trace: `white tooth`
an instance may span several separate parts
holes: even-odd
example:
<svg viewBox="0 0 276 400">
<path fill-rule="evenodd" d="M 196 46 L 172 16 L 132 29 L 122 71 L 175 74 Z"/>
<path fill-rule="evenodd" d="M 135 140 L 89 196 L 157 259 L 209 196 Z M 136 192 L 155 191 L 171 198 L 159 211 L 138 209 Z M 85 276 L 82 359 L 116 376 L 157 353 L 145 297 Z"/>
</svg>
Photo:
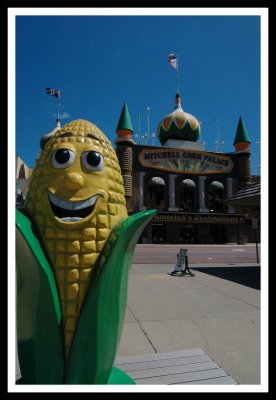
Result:
<svg viewBox="0 0 276 400">
<path fill-rule="evenodd" d="M 89 206 L 92 206 L 96 203 L 97 197 L 98 196 L 94 196 L 90 198 L 89 201 Z"/>
<path fill-rule="evenodd" d="M 73 209 L 76 210 L 82 209 L 88 207 L 89 205 L 89 200 L 85 200 L 85 201 L 78 202 L 74 202 L 72 203 L 73 205 Z"/>
<path fill-rule="evenodd" d="M 65 217 L 63 218 L 59 218 L 64 222 L 77 222 L 82 220 L 82 218 L 78 217 Z"/>
<path fill-rule="evenodd" d="M 57 205 L 59 201 L 56 197 L 55 197 L 49 192 L 50 201 L 55 205 Z"/>
<path fill-rule="evenodd" d="M 73 205 L 72 202 L 68 202 L 63 200 L 60 200 L 58 206 L 61 208 L 68 209 L 66 210 L 71 210 L 73 209 Z"/>
<path fill-rule="evenodd" d="M 83 201 L 75 202 L 67 201 L 59 199 L 49 192 L 49 198 L 52 203 L 57 206 L 64 209 L 71 210 L 78 210 L 91 206 L 93 206 L 96 202 L 98 196 L 97 195 L 93 196 L 88 199 Z"/>
</svg>

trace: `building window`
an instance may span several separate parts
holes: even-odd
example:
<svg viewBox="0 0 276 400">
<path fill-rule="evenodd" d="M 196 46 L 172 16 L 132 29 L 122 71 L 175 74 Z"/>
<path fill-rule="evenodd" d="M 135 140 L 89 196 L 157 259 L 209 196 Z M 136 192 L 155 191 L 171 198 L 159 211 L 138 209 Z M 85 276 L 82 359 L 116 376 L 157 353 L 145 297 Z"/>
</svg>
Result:
<svg viewBox="0 0 276 400">
<path fill-rule="evenodd" d="M 151 178 L 148 184 L 148 193 L 147 208 L 150 209 L 156 209 L 159 211 L 165 211 L 165 188 L 166 184 L 164 180 L 160 177 L 154 177 L 152 178 Z"/>
<path fill-rule="evenodd" d="M 190 179 L 184 179 L 179 186 L 179 210 L 181 211 L 190 212 L 194 212 L 195 210 L 195 192 L 196 186 L 194 181 Z"/>
<path fill-rule="evenodd" d="M 212 212 L 223 212 L 224 210 L 224 186 L 221 182 L 217 181 L 214 181 L 209 185 L 208 190 L 208 197 L 209 211 Z"/>
</svg>

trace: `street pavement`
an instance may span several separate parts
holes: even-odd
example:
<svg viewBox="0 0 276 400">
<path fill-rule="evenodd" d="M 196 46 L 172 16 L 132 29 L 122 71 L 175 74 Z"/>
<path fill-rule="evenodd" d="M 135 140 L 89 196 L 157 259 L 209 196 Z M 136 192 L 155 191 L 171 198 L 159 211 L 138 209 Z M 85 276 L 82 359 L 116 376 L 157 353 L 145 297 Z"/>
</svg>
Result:
<svg viewBox="0 0 276 400">
<path fill-rule="evenodd" d="M 175 259 L 177 254 L 182 247 L 188 250 L 189 262 L 193 264 L 198 263 L 210 263 L 214 264 L 219 263 L 223 264 L 230 263 L 228 264 L 245 263 L 249 264 L 254 263 L 259 263 L 261 258 L 261 246 L 258 244 L 258 258 L 255 244 L 250 243 L 245 245 L 228 244 L 220 245 L 210 245 L 188 244 L 171 245 L 165 244 L 138 244 L 136 247 L 133 260 L 133 264 L 159 264 L 172 263 Z"/>
<path fill-rule="evenodd" d="M 127 307 L 121 340 L 117 355 L 119 357 L 160 352 L 167 352 L 185 349 L 201 348 L 221 367 L 240 384 L 247 385 L 260 385 L 260 266 L 256 264 L 246 264 L 189 264 L 189 268 L 195 276 L 173 276 L 169 274 L 175 269 L 175 264 L 133 264 L 130 271 Z"/>
</svg>

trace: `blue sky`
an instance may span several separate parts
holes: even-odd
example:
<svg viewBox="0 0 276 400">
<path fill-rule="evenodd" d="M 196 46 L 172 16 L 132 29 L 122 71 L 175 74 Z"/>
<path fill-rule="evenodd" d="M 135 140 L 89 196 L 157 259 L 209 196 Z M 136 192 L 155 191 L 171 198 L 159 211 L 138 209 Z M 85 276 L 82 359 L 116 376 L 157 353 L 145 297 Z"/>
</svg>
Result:
<svg viewBox="0 0 276 400">
<path fill-rule="evenodd" d="M 151 16 L 125 16 L 93 15 L 75 16 L 17 15 L 16 20 L 16 153 L 30 166 L 34 166 L 39 150 L 40 138 L 54 127 L 57 110 L 57 98 L 46 94 L 45 87 L 61 90 L 61 125 L 76 119 L 86 119 L 94 123 L 114 142 L 118 120 L 125 100 L 128 106 L 134 130 L 138 134 L 138 112 L 141 116 L 141 136 L 148 131 L 148 107 L 150 107 L 150 133 L 155 132 L 159 121 L 173 110 L 176 87 L 176 75 L 168 60 L 168 55 L 173 52 L 179 55 L 179 79 L 182 108 L 202 122 L 202 134 L 199 140 L 206 141 L 206 151 L 214 151 L 218 133 L 226 152 L 234 151 L 233 142 L 239 118 L 241 114 L 251 141 L 252 174 L 258 174 L 260 130 L 260 16 L 171 16 L 167 15 Z M 156 137 L 154 145 L 160 145 Z M 218 117 L 218 126 L 214 118 Z"/>
</svg>

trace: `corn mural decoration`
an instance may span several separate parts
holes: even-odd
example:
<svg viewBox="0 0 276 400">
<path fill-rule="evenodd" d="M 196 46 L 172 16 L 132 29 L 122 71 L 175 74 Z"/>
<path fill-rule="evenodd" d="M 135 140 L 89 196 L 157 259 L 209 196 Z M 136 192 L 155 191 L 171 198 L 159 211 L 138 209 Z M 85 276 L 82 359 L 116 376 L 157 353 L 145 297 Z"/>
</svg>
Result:
<svg viewBox="0 0 276 400">
<path fill-rule="evenodd" d="M 65 366 L 70 372 L 69 357 L 73 340 L 85 300 L 90 286 L 91 279 L 98 261 L 113 228 L 120 222 L 129 223 L 125 202 L 123 182 L 117 157 L 111 143 L 99 128 L 90 122 L 80 119 L 69 123 L 56 132 L 53 138 L 47 142 L 40 155 L 33 173 L 26 202 L 25 213 L 38 232 L 37 236 L 45 252 L 53 272 L 61 307 Z M 71 382 L 76 383 L 83 378 L 73 376 L 77 367 L 72 367 Z M 112 243 L 107 246 L 101 264 L 107 259 Z M 145 224 L 142 226 L 135 230 L 140 233 Z M 107 271 L 105 280 L 109 280 Z M 148 215 L 147 221 L 153 215 Z"/>
</svg>

